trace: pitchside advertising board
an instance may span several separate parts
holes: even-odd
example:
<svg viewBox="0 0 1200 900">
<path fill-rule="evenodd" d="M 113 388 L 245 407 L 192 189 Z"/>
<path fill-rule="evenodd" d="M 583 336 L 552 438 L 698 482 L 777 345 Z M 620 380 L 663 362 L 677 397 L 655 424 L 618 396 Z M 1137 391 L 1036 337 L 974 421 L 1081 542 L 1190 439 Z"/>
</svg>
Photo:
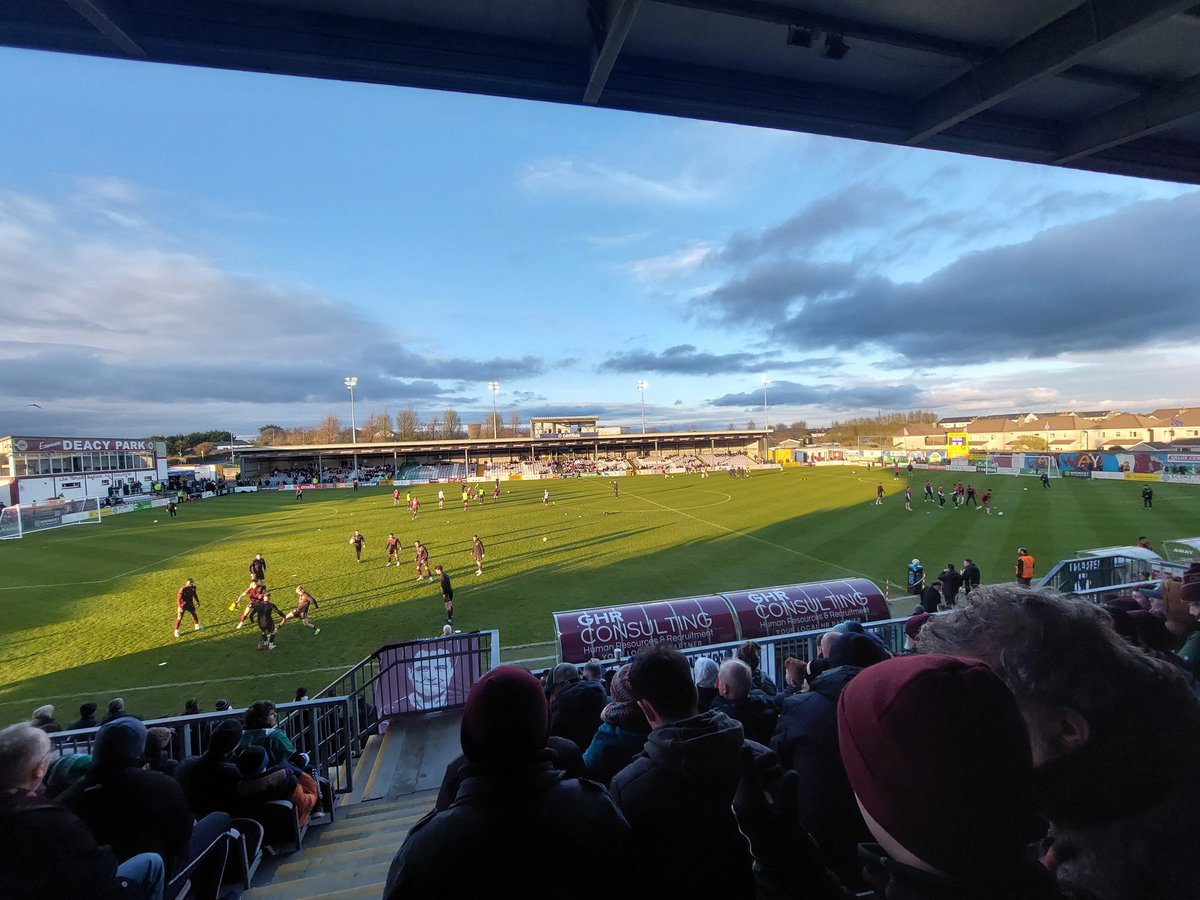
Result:
<svg viewBox="0 0 1200 900">
<path fill-rule="evenodd" d="M 554 613 L 559 660 L 580 664 L 592 658 L 605 659 L 624 657 L 663 641 L 685 649 L 752 639 L 765 639 L 799 632 L 830 628 L 845 620 L 876 621 L 891 617 L 886 598 L 878 586 L 866 579 L 856 578 L 846 580 L 796 584 L 636 604 L 618 605 Z"/>
</svg>

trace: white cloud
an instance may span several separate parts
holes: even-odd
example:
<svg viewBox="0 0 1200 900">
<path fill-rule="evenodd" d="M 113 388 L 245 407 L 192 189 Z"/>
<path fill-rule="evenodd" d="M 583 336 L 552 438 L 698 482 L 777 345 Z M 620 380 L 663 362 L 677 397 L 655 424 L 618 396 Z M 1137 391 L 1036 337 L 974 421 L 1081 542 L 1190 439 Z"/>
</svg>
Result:
<svg viewBox="0 0 1200 900">
<path fill-rule="evenodd" d="M 518 178 L 517 184 L 525 190 L 538 194 L 575 195 L 612 204 L 662 204 L 674 206 L 701 205 L 712 201 L 721 194 L 717 182 L 685 172 L 666 178 L 656 178 L 605 165 L 552 157 L 530 164 Z"/>
<path fill-rule="evenodd" d="M 680 278 L 694 274 L 710 259 L 716 250 L 716 245 L 708 241 L 694 241 L 669 254 L 637 260 L 629 264 L 629 269 L 636 278 L 643 281 L 660 281 Z"/>
</svg>

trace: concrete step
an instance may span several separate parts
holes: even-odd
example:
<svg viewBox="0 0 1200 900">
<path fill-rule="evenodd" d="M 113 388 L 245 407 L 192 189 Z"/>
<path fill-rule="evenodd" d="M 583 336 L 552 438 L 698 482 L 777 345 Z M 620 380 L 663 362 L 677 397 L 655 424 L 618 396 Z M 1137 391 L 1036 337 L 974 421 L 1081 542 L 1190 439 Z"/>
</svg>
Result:
<svg viewBox="0 0 1200 900">
<path fill-rule="evenodd" d="M 277 881 L 255 888 L 241 895 L 248 900 L 303 900 L 328 897 L 338 891 L 357 890 L 372 890 L 377 898 L 382 894 L 390 864 L 390 858 L 386 861 L 360 866 L 354 869 L 312 874 L 305 878 Z"/>
<path fill-rule="evenodd" d="M 371 819 L 354 822 L 338 823 L 338 827 L 325 828 L 313 839 L 306 841 L 306 847 L 319 847 L 335 844 L 342 844 L 374 835 L 403 838 L 410 828 L 417 823 L 428 810 L 395 818 L 375 820 Z"/>
<path fill-rule="evenodd" d="M 322 875 L 390 861 L 404 839 L 389 836 L 386 841 L 372 841 L 364 845 L 317 848 L 308 848 L 304 853 L 295 854 L 276 869 L 273 883 L 302 878 L 310 874 Z"/>
</svg>

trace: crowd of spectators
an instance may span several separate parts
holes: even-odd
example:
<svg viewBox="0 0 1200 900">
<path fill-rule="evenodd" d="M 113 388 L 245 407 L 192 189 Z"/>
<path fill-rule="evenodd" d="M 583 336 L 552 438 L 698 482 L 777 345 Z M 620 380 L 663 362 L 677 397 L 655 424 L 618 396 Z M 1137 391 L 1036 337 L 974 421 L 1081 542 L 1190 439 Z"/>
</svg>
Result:
<svg viewBox="0 0 1200 900">
<path fill-rule="evenodd" d="M 199 723 L 191 744 L 204 752 L 184 757 L 173 745 L 173 729 L 147 726 L 117 698 L 110 702 L 103 722 L 96 721 L 97 705 L 91 701 L 80 706 L 80 719 L 68 728 L 97 728 L 87 754 L 52 750 L 50 734 L 61 730 L 49 705 L 36 710 L 33 720 L 0 730 L 0 840 L 6 851 L 0 855 L 0 898 L 174 898 L 186 882 L 191 897 L 215 897 L 233 876 L 230 849 L 235 839 L 245 841 L 249 858 L 271 849 L 270 841 L 294 839 L 296 829 L 304 827 L 323 801 L 320 781 L 277 722 L 274 703 L 254 702 L 240 717 Z M 186 714 L 201 713 L 194 698 L 185 704 Z M 229 710 L 229 702 L 221 700 L 217 711 Z"/>
<path fill-rule="evenodd" d="M 858 623 L 847 623 L 823 636 L 813 660 L 787 659 L 779 688 L 760 669 L 757 646 L 746 644 L 731 658 L 688 657 L 666 644 L 642 651 L 617 670 L 561 664 L 539 678 L 506 665 L 486 674 L 469 693 L 461 730 L 463 756 L 449 766 L 435 809 L 411 830 L 392 863 L 386 897 L 474 894 L 512 883 L 528 896 L 595 893 L 601 873 L 621 873 L 612 889 L 654 896 L 720 896 L 838 900 L 865 896 L 900 900 L 1038 900 L 1043 897 L 1082 900 L 1182 900 L 1199 895 L 1193 866 L 1200 844 L 1193 813 L 1200 802 L 1200 707 L 1186 671 L 1118 634 L 1110 612 L 1083 601 L 1019 587 L 991 586 L 977 589 L 957 608 L 910 623 L 911 649 L 896 656 Z M 1199 567 L 1181 583 L 1179 594 L 1192 617 L 1175 636 L 1186 644 L 1200 615 Z"/>
<path fill-rule="evenodd" d="M 257 484 L 261 488 L 303 484 L 335 484 L 350 483 L 355 480 L 355 470 L 353 466 L 346 467 L 302 467 L 286 469 L 276 468 L 258 480 Z M 360 466 L 357 470 L 357 481 L 364 484 L 393 478 L 394 474 L 393 467 L 386 465 Z"/>
</svg>

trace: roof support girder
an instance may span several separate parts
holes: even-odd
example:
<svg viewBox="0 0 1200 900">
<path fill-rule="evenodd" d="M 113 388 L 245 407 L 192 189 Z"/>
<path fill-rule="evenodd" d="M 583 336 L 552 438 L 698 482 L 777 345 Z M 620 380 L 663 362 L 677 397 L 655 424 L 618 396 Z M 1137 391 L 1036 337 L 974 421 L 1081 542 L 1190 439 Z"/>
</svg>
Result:
<svg viewBox="0 0 1200 900">
<path fill-rule="evenodd" d="M 598 102 L 626 39 L 632 27 L 641 0 L 616 0 L 607 4 L 605 12 L 606 20 L 603 24 L 603 39 L 593 45 L 592 53 L 593 57 L 589 80 L 583 94 L 583 103 L 593 105 Z"/>
<path fill-rule="evenodd" d="M 1193 5 L 1190 0 L 1086 0 L 1079 5 L 926 96 L 917 106 L 912 133 L 906 143 L 920 145 L 936 134 L 1002 102 L 1037 80 L 1061 73 L 1087 56 L 1130 37 Z"/>
<path fill-rule="evenodd" d="M 128 29 L 118 24 L 120 16 L 112 12 L 111 3 L 107 8 L 98 0 L 64 0 L 65 3 L 73 9 L 127 56 L 146 57 L 145 51 L 130 35 Z"/>
<path fill-rule="evenodd" d="M 1200 74 L 1143 95 L 1084 121 L 1067 132 L 1063 137 L 1061 155 L 1055 159 L 1055 164 L 1064 164 L 1157 133 L 1189 119 L 1200 115 Z"/>
</svg>

